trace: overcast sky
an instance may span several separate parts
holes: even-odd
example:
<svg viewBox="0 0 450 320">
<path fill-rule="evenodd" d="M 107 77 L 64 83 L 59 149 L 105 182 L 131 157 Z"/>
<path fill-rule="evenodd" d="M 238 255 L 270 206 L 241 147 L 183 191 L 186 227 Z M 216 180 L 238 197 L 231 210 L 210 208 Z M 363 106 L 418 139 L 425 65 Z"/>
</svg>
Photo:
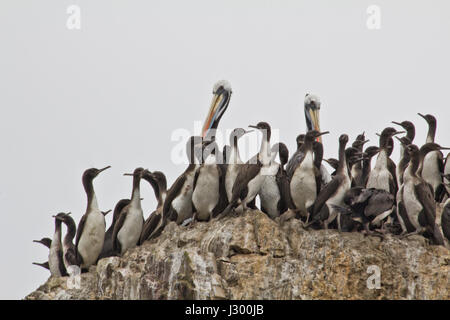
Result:
<svg viewBox="0 0 450 320">
<path fill-rule="evenodd" d="M 325 157 L 337 157 L 338 136 L 346 132 L 352 140 L 365 129 L 371 144 L 377 144 L 375 132 L 379 132 L 392 121 L 412 120 L 417 126 L 416 144 L 424 143 L 427 125 L 417 112 L 434 114 L 438 118 L 437 143 L 450 146 L 450 131 L 443 121 L 450 119 L 449 77 L 450 37 L 450 1 L 349 1 L 248 1 L 234 0 L 174 1 L 2 0 L 0 4 L 0 145 L 1 153 L 0 206 L 2 230 L 0 234 L 0 298 L 20 299 L 46 281 L 49 275 L 47 271 L 30 263 L 47 261 L 48 250 L 32 241 L 53 234 L 54 224 L 51 216 L 62 211 L 71 211 L 77 223 L 85 211 L 86 197 L 81 182 L 81 175 L 86 168 L 112 166 L 95 180 L 94 185 L 101 210 L 112 209 L 117 201 L 131 195 L 131 179 L 121 175 L 139 166 L 165 172 L 170 185 L 186 166 L 171 162 L 171 153 L 177 142 L 170 139 L 176 129 L 193 130 L 195 121 L 203 121 L 209 108 L 212 88 L 216 80 L 227 79 L 234 89 L 230 104 L 220 124 L 220 129 L 231 129 L 267 120 L 278 132 L 293 153 L 296 135 L 305 131 L 303 100 L 306 92 L 318 94 L 322 101 L 321 128 L 332 132 L 323 138 Z M 81 10 L 81 29 L 69 30 L 66 25 L 69 16 L 65 10 L 75 3 Z M 367 7 L 377 4 L 381 10 L 380 29 L 372 30 L 367 27 Z M 153 210 L 156 202 L 148 183 L 142 183 L 142 192 L 145 217 Z M 393 157 L 398 158 L 397 144 Z"/>
</svg>

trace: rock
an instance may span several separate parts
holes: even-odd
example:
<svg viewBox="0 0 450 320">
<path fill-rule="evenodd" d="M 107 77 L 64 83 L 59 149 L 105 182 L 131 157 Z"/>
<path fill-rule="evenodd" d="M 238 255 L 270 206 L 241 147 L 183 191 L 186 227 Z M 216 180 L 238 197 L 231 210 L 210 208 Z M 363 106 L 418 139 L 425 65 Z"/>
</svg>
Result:
<svg viewBox="0 0 450 320">
<path fill-rule="evenodd" d="M 443 246 L 431 246 L 427 239 L 417 235 L 404 239 L 389 235 L 383 240 L 358 233 L 340 233 L 335 230 L 304 230 L 298 220 L 287 221 L 282 227 L 259 211 L 254 210 L 237 217 L 231 217 L 208 223 L 197 222 L 184 228 L 173 223 L 169 223 L 160 237 L 128 251 L 121 257 L 113 257 L 102 259 L 86 273 L 82 274 L 78 283 L 66 277 L 52 278 L 25 298 L 30 300 L 39 299 L 450 299 L 450 251 Z M 376 270 L 380 272 L 380 285 L 378 289 L 371 286 L 374 282 L 376 288 Z"/>
</svg>

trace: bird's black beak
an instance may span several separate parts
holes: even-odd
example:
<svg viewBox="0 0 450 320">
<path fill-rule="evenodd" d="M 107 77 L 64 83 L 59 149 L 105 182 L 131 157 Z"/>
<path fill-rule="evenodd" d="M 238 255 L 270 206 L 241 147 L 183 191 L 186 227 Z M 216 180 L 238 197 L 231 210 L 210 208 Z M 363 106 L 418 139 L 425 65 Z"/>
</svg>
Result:
<svg viewBox="0 0 450 320">
<path fill-rule="evenodd" d="M 107 167 L 100 169 L 99 168 L 98 174 L 102 172 L 103 171 L 107 170 L 107 169 L 111 168 L 111 166 L 107 166 Z"/>
<path fill-rule="evenodd" d="M 315 136 L 317 137 L 315 138 L 318 138 L 322 136 L 323 135 L 331 133 L 328 131 L 324 131 L 326 132 L 321 132 Z M 321 142 L 321 140 L 319 141 L 319 139 L 316 141 L 320 142 Z"/>
</svg>

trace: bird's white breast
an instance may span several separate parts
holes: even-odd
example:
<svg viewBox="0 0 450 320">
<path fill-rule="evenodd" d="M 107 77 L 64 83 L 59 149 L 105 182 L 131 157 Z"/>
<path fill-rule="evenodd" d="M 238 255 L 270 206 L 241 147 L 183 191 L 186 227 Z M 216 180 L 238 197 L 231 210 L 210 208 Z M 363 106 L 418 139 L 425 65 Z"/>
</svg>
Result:
<svg viewBox="0 0 450 320">
<path fill-rule="evenodd" d="M 271 218 L 276 218 L 279 214 L 278 209 L 278 205 L 280 198 L 280 193 L 276 179 L 276 175 L 268 175 L 264 178 L 259 195 L 261 200 L 261 205 L 267 212 Z"/>
<path fill-rule="evenodd" d="M 415 188 L 414 183 L 412 179 L 408 179 L 403 186 L 403 200 L 408 218 L 411 223 L 416 229 L 420 229 L 420 225 L 418 221 L 418 217 L 423 208 L 421 203 L 417 199 L 415 195 Z"/>
<path fill-rule="evenodd" d="M 248 192 L 246 197 L 243 201 L 247 204 L 254 199 L 256 195 L 260 192 L 261 187 L 264 180 L 264 176 L 261 175 L 260 171 L 253 179 L 248 182 Z"/>
<path fill-rule="evenodd" d="M 228 199 L 228 201 L 230 201 L 232 196 L 232 189 L 240 168 L 240 164 L 235 164 L 231 165 L 228 165 L 226 174 L 225 179 L 225 187 Z"/>
<path fill-rule="evenodd" d="M 425 157 L 423 162 L 422 177 L 425 181 L 432 185 L 434 192 L 442 182 L 442 178 L 440 174 L 440 169 L 438 165 L 439 161 L 442 161 L 440 157 L 440 151 L 433 151 L 428 153 Z"/>
<path fill-rule="evenodd" d="M 86 268 L 95 263 L 102 249 L 104 241 L 105 232 L 105 228 L 106 228 L 104 215 L 97 209 L 92 211 L 88 214 L 77 248 L 79 253 L 83 259 L 83 263 L 82 267 Z"/>
<path fill-rule="evenodd" d="M 382 151 L 379 155 L 375 166 L 373 170 L 371 170 L 367 184 L 366 188 L 374 188 L 384 190 L 390 193 L 390 180 L 392 176 L 387 168 L 387 156 L 385 151 Z"/>
<path fill-rule="evenodd" d="M 306 209 L 310 207 L 314 202 L 316 198 L 317 194 L 317 190 L 312 152 L 308 152 L 303 160 L 300 164 L 295 170 L 293 175 L 291 179 L 290 186 L 291 196 L 293 201 L 295 205 L 298 209 Z"/>
<path fill-rule="evenodd" d="M 192 204 L 193 182 L 193 173 L 187 175 L 183 186 L 181 189 L 180 193 L 172 202 L 172 207 L 177 211 L 178 215 L 176 223 L 179 224 L 192 216 Z"/>
<path fill-rule="evenodd" d="M 192 196 L 192 200 L 197 211 L 197 219 L 202 220 L 207 220 L 211 213 L 218 203 L 219 199 L 219 177 L 218 168 L 214 165 L 205 165 L 199 169 L 200 171 L 199 175 L 197 179 L 196 186 Z"/>
<path fill-rule="evenodd" d="M 124 253 L 127 249 L 135 247 L 138 241 L 141 234 L 144 221 L 143 212 L 140 206 L 136 206 L 130 205 L 126 218 L 120 230 L 117 235 L 117 239 L 118 239 L 121 245 L 121 253 Z"/>
<path fill-rule="evenodd" d="M 335 193 L 325 202 L 329 205 L 331 205 L 342 206 L 344 202 L 343 202 L 346 192 L 350 189 L 351 185 L 351 180 L 346 174 L 345 177 L 341 184 L 339 186 Z"/>
</svg>

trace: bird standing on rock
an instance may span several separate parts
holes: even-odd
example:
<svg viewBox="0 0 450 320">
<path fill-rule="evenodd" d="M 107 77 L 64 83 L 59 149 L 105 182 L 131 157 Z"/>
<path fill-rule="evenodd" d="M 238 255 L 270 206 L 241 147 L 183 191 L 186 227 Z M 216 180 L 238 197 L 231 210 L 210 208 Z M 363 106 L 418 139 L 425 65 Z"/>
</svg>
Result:
<svg viewBox="0 0 450 320">
<path fill-rule="evenodd" d="M 95 264 L 103 248 L 106 225 L 104 215 L 99 209 L 95 192 L 93 186 L 93 180 L 102 172 L 111 167 L 108 166 L 102 169 L 91 168 L 85 171 L 82 178 L 83 185 L 87 196 L 87 207 L 86 212 L 82 217 L 78 225 L 75 244 L 77 256 L 77 260 L 80 261 L 81 267 L 84 269 L 88 269 L 91 265 Z"/>
<path fill-rule="evenodd" d="M 216 156 L 216 152 L 218 152 L 218 147 L 215 141 L 203 141 L 202 146 L 201 164 L 196 170 L 193 183 L 193 188 L 192 201 L 194 212 L 194 221 L 198 220 L 203 221 L 211 220 L 213 216 L 221 212 L 220 203 L 220 198 L 227 196 L 220 193 L 220 184 L 222 183 L 223 175 L 221 166 Z"/>
<path fill-rule="evenodd" d="M 407 235 L 427 233 L 432 238 L 434 243 L 440 245 L 444 244 L 441 232 L 435 222 L 436 212 L 436 204 L 434 200 L 433 190 L 430 185 L 426 183 L 424 179 L 417 174 L 417 173 L 421 160 L 427 155 L 420 152 L 419 148 L 415 145 L 411 144 L 406 148 L 410 156 L 410 163 L 405 172 L 402 198 L 405 214 L 399 216 L 406 217 L 407 221 L 404 221 L 405 224 L 412 225 L 414 229 L 413 233 L 408 231 Z"/>
<path fill-rule="evenodd" d="M 345 152 L 345 148 L 348 141 L 348 136 L 344 134 L 339 137 L 339 165 L 336 173 L 331 182 L 326 185 L 320 192 L 314 204 L 313 211 L 311 218 L 311 221 L 305 225 L 308 226 L 317 222 L 321 223 L 325 229 L 328 229 L 328 225 L 338 217 L 338 228 L 341 232 L 340 220 L 339 215 L 340 215 L 339 211 L 334 208 L 334 206 L 342 206 L 344 203 L 344 196 L 351 186 L 351 181 L 347 164 Z"/>
<path fill-rule="evenodd" d="M 232 189 L 232 197 L 228 205 L 220 215 L 221 218 L 229 214 L 231 210 L 241 205 L 243 210 L 247 210 L 248 205 L 256 196 L 260 191 L 260 189 L 264 180 L 264 170 L 268 169 L 270 165 L 271 159 L 270 147 L 271 129 L 269 124 L 265 122 L 260 122 L 256 125 L 250 125 L 249 127 L 257 129 L 262 132 L 263 136 L 259 153 L 255 157 L 251 158 L 248 162 L 240 166 L 239 173 L 236 178 L 235 182 Z"/>
<path fill-rule="evenodd" d="M 284 168 L 289 156 L 288 149 L 284 143 L 278 143 L 273 145 L 271 149 L 272 159 L 271 164 L 263 176 L 265 176 L 259 194 L 261 202 L 261 211 L 267 214 L 270 218 L 274 219 L 279 216 L 287 210 L 290 199 L 289 182 Z M 276 162 L 275 159 L 276 155 L 279 155 L 280 163 Z"/>
<path fill-rule="evenodd" d="M 135 247 L 138 243 L 144 222 L 143 211 L 141 206 L 140 187 L 140 183 L 144 169 L 140 167 L 134 170 L 133 175 L 133 184 L 131 200 L 129 204 L 123 208 L 116 223 L 115 224 L 112 238 L 113 242 L 113 251 L 118 254 L 123 254 L 127 249 Z"/>
<path fill-rule="evenodd" d="M 374 169 L 370 172 L 366 188 L 372 188 L 381 189 L 391 193 L 392 194 L 396 194 L 398 188 L 397 184 L 397 180 L 395 174 L 395 164 L 392 166 L 393 163 L 389 157 L 389 139 L 392 139 L 393 136 L 405 132 L 403 131 L 398 131 L 394 128 L 388 127 L 383 130 L 380 136 L 380 149 Z"/>
<path fill-rule="evenodd" d="M 441 175 L 444 171 L 443 153 L 439 150 L 435 150 L 428 153 L 427 154 L 422 162 L 421 173 L 422 178 L 433 187 L 434 197 L 437 202 L 441 202 L 446 194 L 446 189 L 443 183 L 443 180 Z M 432 115 L 428 114 L 424 115 L 420 113 L 418 114 L 427 121 L 429 127 L 426 140 L 427 143 L 434 143 L 435 139 L 437 122 L 436 118 Z"/>
<path fill-rule="evenodd" d="M 287 174 L 290 181 L 290 195 L 296 211 L 298 212 L 300 216 L 307 220 L 320 189 L 320 182 L 316 180 L 317 174 L 317 169 L 314 162 L 314 157 L 313 146 L 314 140 L 330 132 L 319 132 L 315 130 L 311 130 L 306 133 L 304 142 L 297 153 L 290 159 L 287 165 Z"/>
<path fill-rule="evenodd" d="M 162 215 L 164 203 L 167 195 L 167 183 L 166 176 L 160 171 L 151 172 L 147 170 L 145 170 L 142 176 L 143 179 L 149 182 L 152 186 L 154 190 L 157 201 L 157 207 L 155 211 L 151 213 L 145 222 L 142 231 L 139 242 L 141 244 L 152 236 L 153 232 L 161 227 L 162 221 Z"/>
</svg>

